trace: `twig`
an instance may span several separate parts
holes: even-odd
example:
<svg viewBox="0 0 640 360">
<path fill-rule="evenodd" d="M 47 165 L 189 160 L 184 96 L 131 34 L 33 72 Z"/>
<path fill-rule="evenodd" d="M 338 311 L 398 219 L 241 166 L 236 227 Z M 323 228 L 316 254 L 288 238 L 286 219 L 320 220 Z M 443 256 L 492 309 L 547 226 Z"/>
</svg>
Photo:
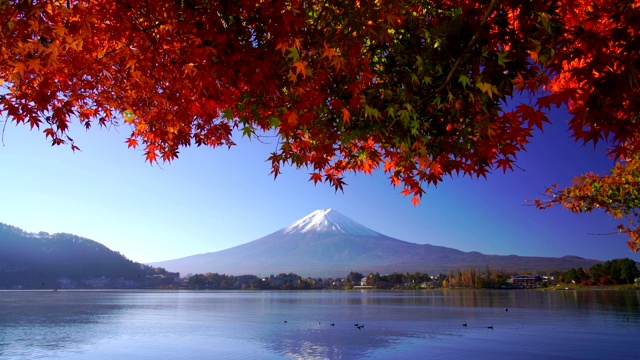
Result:
<svg viewBox="0 0 640 360">
<path fill-rule="evenodd" d="M 3 126 L 1 139 L 2 141 L 2 146 L 5 146 L 4 139 L 5 131 L 8 121 L 9 121 L 8 118 L 6 118 Z"/>
<path fill-rule="evenodd" d="M 314 26 L 314 30 L 317 30 L 318 27 L 321 19 L 323 15 L 324 11 L 326 7 L 326 0 L 324 0 L 322 5 L 315 23 Z"/>
<path fill-rule="evenodd" d="M 0 30 L 4 30 L 4 29 L 9 22 L 18 11 L 21 5 L 27 1 L 21 1 L 20 3 L 16 5 L 14 12 L 9 16 L 7 20 L 2 26 L 0 29 Z"/>
<path fill-rule="evenodd" d="M 130 40 L 129 42 L 119 47 L 107 52 L 97 59 L 97 61 L 100 61 L 105 58 L 122 49 L 128 47 L 132 44 L 133 44 L 134 40 Z"/>
</svg>

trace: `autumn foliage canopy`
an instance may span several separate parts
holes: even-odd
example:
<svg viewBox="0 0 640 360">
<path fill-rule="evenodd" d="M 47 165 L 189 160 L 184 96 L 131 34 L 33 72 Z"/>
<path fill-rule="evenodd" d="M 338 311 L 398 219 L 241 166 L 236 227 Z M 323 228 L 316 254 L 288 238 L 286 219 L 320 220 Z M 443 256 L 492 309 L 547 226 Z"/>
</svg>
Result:
<svg viewBox="0 0 640 360">
<path fill-rule="evenodd" d="M 143 148 L 148 162 L 173 161 L 182 147 L 191 145 L 232 146 L 235 129 L 247 136 L 278 135 L 278 148 L 268 157 L 276 177 L 284 164 L 310 169 L 312 182 L 325 182 L 342 190 L 346 171 L 370 173 L 379 168 L 417 204 L 427 186 L 455 173 L 479 178 L 496 169 L 509 170 L 534 133 L 548 122 L 547 111 L 556 106 L 567 108 L 570 134 L 580 143 L 606 143 L 618 164 L 610 175 L 584 175 L 567 189 L 549 189 L 549 199 L 535 202 L 541 209 L 559 203 L 578 213 L 598 208 L 631 221 L 619 228 L 630 236 L 629 246 L 636 251 L 640 243 L 638 226 L 640 137 L 640 3 L 633 0 L 315 0 L 109 0 L 0 0 L 0 112 L 7 121 L 41 130 L 53 145 L 67 144 L 77 148 L 69 133 L 70 122 L 78 122 L 86 127 L 127 123 L 131 128 L 128 147 Z"/>
</svg>

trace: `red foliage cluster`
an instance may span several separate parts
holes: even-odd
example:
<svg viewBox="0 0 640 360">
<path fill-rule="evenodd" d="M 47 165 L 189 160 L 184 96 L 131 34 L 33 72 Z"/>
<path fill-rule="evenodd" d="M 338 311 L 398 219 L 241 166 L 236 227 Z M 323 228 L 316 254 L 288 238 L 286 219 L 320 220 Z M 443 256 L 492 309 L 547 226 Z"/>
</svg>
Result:
<svg viewBox="0 0 640 360">
<path fill-rule="evenodd" d="M 248 136 L 276 133 L 280 146 L 268 157 L 275 177 L 283 164 L 310 169 L 312 182 L 324 181 L 342 190 L 345 171 L 369 173 L 379 168 L 417 205 L 427 185 L 440 183 L 444 176 L 460 173 L 479 178 L 496 169 L 511 170 L 518 152 L 524 149 L 535 129 L 541 129 L 548 120 L 544 112 L 553 105 L 568 107 L 571 136 L 585 142 L 609 141 L 613 155 L 625 160 L 639 151 L 639 54 L 640 8 L 634 0 L 532 0 L 434 1 L 286 0 L 258 1 L 151 0 L 145 1 L 119 0 L 38 1 L 0 0 L 0 112 L 11 121 L 40 129 L 54 145 L 68 143 L 77 148 L 68 133 L 70 121 L 78 121 L 85 126 L 117 124 L 121 119 L 132 127 L 128 147 L 144 147 L 148 162 L 175 160 L 182 146 L 232 146 L 235 128 Z M 505 102 L 517 92 L 527 92 L 538 101 L 507 107 Z"/>
</svg>

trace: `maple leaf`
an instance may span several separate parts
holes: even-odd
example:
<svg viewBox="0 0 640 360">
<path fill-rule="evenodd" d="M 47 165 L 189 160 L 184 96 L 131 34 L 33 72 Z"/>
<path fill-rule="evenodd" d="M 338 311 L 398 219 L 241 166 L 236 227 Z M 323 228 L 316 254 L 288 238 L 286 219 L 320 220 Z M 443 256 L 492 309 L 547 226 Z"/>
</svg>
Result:
<svg viewBox="0 0 640 360">
<path fill-rule="evenodd" d="M 443 173 L 441 165 L 437 162 L 431 162 L 429 166 L 429 173 L 439 177 Z"/>
<path fill-rule="evenodd" d="M 324 46 L 324 48 L 322 52 L 322 57 L 327 57 L 331 61 L 333 57 L 338 55 L 338 54 L 335 49 L 328 46 L 325 41 Z"/>
<path fill-rule="evenodd" d="M 475 85 L 484 93 L 486 93 L 493 101 L 493 97 L 494 93 L 498 94 L 497 88 L 493 85 L 490 83 L 483 82 L 479 82 Z"/>
<path fill-rule="evenodd" d="M 24 78 L 24 74 L 27 69 L 27 64 L 26 64 L 23 62 L 16 62 L 14 66 L 13 73 L 17 75 L 16 79 L 20 79 Z"/>
<path fill-rule="evenodd" d="M 338 71 L 345 68 L 347 64 L 347 63 L 346 59 L 341 56 L 334 56 L 332 60 L 331 59 L 331 63 L 337 71 Z"/>
<path fill-rule="evenodd" d="M 463 88 L 465 88 L 470 85 L 470 80 L 467 76 L 463 75 L 460 75 L 458 80 L 463 86 Z"/>
<path fill-rule="evenodd" d="M 322 176 L 321 174 L 316 172 L 317 173 L 311 173 L 310 181 L 313 181 L 314 184 L 318 184 L 317 183 L 322 181 Z"/>
<path fill-rule="evenodd" d="M 343 108 L 341 109 L 343 122 L 346 124 L 349 124 L 350 122 L 351 117 L 349 111 L 345 108 Z"/>
<path fill-rule="evenodd" d="M 298 124 L 298 120 L 299 118 L 297 114 L 295 112 L 291 111 L 286 115 L 287 123 L 291 126 L 295 126 Z"/>
<path fill-rule="evenodd" d="M 297 61 L 291 66 L 295 68 L 296 68 L 295 74 L 297 75 L 302 74 L 304 78 L 305 76 L 306 78 L 306 63 L 301 61 Z"/>
<path fill-rule="evenodd" d="M 543 112 L 525 104 L 521 104 L 516 107 L 517 112 L 519 113 L 521 118 L 528 121 L 530 125 L 528 126 L 531 128 L 536 127 L 543 132 L 543 123 L 551 123 Z"/>
<path fill-rule="evenodd" d="M 151 145 L 147 145 L 144 153 L 146 161 L 147 161 L 151 164 L 157 163 L 157 158 L 158 154 L 157 154 L 155 146 Z"/>
<path fill-rule="evenodd" d="M 137 148 L 138 144 L 138 143 L 137 139 L 133 138 L 128 138 L 126 141 L 128 149 L 129 148 Z"/>
<path fill-rule="evenodd" d="M 521 73 L 518 73 L 516 79 L 512 80 L 516 90 L 524 91 L 526 88 L 526 84 L 524 79 Z"/>
<path fill-rule="evenodd" d="M 55 130 L 52 128 L 47 128 L 43 130 L 43 134 L 44 133 L 46 138 L 47 138 L 51 137 L 52 139 L 55 138 Z"/>
<path fill-rule="evenodd" d="M 278 41 L 276 45 L 276 50 L 280 50 L 283 56 L 288 48 L 286 42 L 282 41 Z"/>
<path fill-rule="evenodd" d="M 419 204 L 421 200 L 420 197 L 416 196 L 413 196 L 411 200 L 412 205 L 415 207 L 417 207 Z"/>
</svg>

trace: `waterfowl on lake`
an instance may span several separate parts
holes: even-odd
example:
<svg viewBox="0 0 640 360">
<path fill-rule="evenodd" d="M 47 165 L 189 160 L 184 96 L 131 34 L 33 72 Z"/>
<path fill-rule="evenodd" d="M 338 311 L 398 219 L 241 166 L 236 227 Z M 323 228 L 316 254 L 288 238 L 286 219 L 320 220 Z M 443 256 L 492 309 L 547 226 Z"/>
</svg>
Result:
<svg viewBox="0 0 640 360">
<path fill-rule="evenodd" d="M 467 323 L 463 323 L 465 324 L 462 324 L 462 326 L 467 327 Z"/>
<path fill-rule="evenodd" d="M 492 329 L 492 331 L 494 327 L 493 326 L 492 324 L 491 326 L 486 327 L 489 329 Z"/>
</svg>

